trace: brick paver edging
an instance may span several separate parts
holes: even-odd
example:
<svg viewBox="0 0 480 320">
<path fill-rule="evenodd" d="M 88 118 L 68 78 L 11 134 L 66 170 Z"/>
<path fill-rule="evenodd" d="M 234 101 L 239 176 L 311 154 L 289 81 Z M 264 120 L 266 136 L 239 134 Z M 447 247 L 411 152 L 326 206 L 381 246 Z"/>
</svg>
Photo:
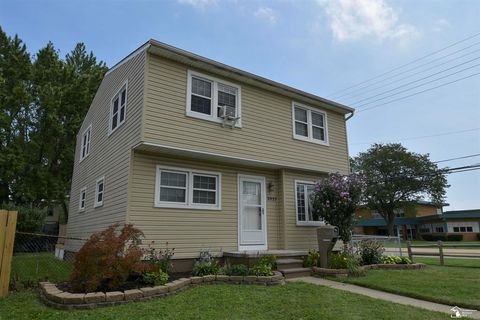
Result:
<svg viewBox="0 0 480 320">
<path fill-rule="evenodd" d="M 416 263 L 412 264 L 375 264 L 362 266 L 359 268 L 365 270 L 374 269 L 402 270 L 423 269 L 427 265 L 420 263 Z M 327 268 L 313 267 L 313 274 L 319 276 L 324 276 L 343 277 L 348 276 L 348 269 L 331 269 Z"/>
<path fill-rule="evenodd" d="M 99 307 L 117 305 L 137 301 L 143 301 L 167 296 L 175 294 L 190 287 L 206 284 L 246 284 L 269 285 L 279 285 L 285 283 L 283 275 L 279 272 L 275 271 L 273 276 L 238 276 L 216 275 L 210 275 L 199 277 L 182 278 L 168 283 L 164 285 L 144 288 L 110 292 L 76 293 L 72 293 L 61 291 L 55 284 L 48 282 L 40 282 L 40 298 L 48 306 L 60 309 L 91 309 Z"/>
</svg>

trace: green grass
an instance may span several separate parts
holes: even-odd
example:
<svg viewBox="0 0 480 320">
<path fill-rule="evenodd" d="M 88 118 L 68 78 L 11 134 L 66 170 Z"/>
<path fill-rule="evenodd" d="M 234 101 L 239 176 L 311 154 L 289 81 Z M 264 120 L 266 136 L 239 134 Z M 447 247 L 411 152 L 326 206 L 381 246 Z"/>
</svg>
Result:
<svg viewBox="0 0 480 320">
<path fill-rule="evenodd" d="M 464 245 L 480 245 L 480 241 L 442 241 L 443 244 Z M 429 245 L 436 246 L 437 242 L 437 241 L 412 240 L 411 243 L 413 245 Z M 398 244 L 393 242 L 389 242 L 384 244 L 384 246 L 389 248 L 396 247 L 398 248 Z M 407 248 L 407 241 L 403 240 L 401 240 L 401 247 L 403 248 Z M 468 247 L 464 249 L 468 250 Z M 473 249 L 475 248 L 470 248 Z"/>
<path fill-rule="evenodd" d="M 430 264 L 425 269 L 417 270 L 369 270 L 366 276 L 355 278 L 349 278 L 338 280 L 371 288 L 390 292 L 425 300 L 463 307 L 476 309 L 480 309 L 480 291 L 478 287 L 478 279 L 480 279 L 480 268 L 464 267 L 458 267 L 453 265 L 478 264 L 478 260 L 471 261 L 467 259 L 448 259 L 447 263 L 451 265 L 442 267 L 435 265 L 435 259 L 427 258 L 415 258 L 416 261 Z"/>
<path fill-rule="evenodd" d="M 404 319 L 449 319 L 449 315 L 424 310 L 374 299 L 367 297 L 329 288 L 303 283 L 292 283 L 282 286 L 268 287 L 264 286 L 230 285 L 218 285 L 202 286 L 189 289 L 177 295 L 148 301 L 91 310 L 62 311 L 48 308 L 40 303 L 35 294 L 27 292 L 16 293 L 0 301 L 0 319 L 30 320 L 35 319 L 63 320 L 76 319 L 86 320 L 91 319 L 213 319 L 325 319 L 399 319 L 399 315 Z"/>
<path fill-rule="evenodd" d="M 43 252 L 45 253 L 31 253 L 14 255 L 12 262 L 11 278 L 20 281 L 42 281 L 48 279 L 49 281 L 56 282 L 67 280 L 73 268 L 72 263 L 56 259 L 53 253 Z"/>
<path fill-rule="evenodd" d="M 480 268 L 480 259 L 472 259 L 450 258 L 445 258 L 444 262 L 444 266 L 473 268 Z M 429 265 L 433 265 L 440 266 L 440 260 L 437 256 L 436 258 L 430 257 L 418 257 L 414 256 L 414 262 L 424 263 Z"/>
</svg>

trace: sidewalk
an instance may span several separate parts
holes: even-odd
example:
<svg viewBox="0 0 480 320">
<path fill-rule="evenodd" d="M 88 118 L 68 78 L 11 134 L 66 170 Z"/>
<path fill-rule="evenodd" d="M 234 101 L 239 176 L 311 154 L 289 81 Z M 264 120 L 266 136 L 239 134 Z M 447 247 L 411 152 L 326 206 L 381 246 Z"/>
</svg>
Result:
<svg viewBox="0 0 480 320">
<path fill-rule="evenodd" d="M 442 312 L 448 314 L 452 314 L 451 310 L 452 306 L 412 298 L 377 290 L 367 288 L 355 285 L 338 282 L 314 277 L 301 277 L 299 278 L 288 279 L 287 282 L 301 281 L 317 285 L 326 286 L 332 288 L 346 291 L 371 297 L 372 298 L 383 300 L 391 302 L 420 308 L 432 311 Z M 476 311 L 469 315 L 467 319 L 480 319 L 480 312 Z"/>
</svg>

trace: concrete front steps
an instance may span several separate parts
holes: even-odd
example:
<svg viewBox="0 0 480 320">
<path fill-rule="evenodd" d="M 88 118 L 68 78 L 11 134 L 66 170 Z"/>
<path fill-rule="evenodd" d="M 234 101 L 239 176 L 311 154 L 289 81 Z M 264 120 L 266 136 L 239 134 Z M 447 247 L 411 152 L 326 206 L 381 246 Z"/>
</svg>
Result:
<svg viewBox="0 0 480 320">
<path fill-rule="evenodd" d="M 277 270 L 281 272 L 286 279 L 289 279 L 301 277 L 310 276 L 312 271 L 311 268 L 303 268 L 303 260 L 299 257 L 289 257 L 287 258 L 283 258 L 277 259 Z"/>
</svg>

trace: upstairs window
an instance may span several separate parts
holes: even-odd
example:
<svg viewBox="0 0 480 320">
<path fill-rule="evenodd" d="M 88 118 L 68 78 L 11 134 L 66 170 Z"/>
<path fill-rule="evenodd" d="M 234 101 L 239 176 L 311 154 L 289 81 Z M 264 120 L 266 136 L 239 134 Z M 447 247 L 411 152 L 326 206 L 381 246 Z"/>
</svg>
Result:
<svg viewBox="0 0 480 320">
<path fill-rule="evenodd" d="M 81 148 L 80 157 L 80 161 L 81 161 L 87 157 L 89 155 L 91 142 L 91 133 L 92 125 L 90 125 L 84 132 L 82 135 Z"/>
<path fill-rule="evenodd" d="M 99 207 L 103 205 L 104 191 L 104 177 L 102 177 L 98 179 L 96 183 L 95 198 L 95 202 L 94 207 Z"/>
<path fill-rule="evenodd" d="M 81 211 L 85 210 L 86 204 L 86 187 L 84 187 L 80 190 L 79 205 L 79 210 Z"/>
<path fill-rule="evenodd" d="M 111 105 L 109 126 L 109 134 L 113 133 L 119 127 L 125 122 L 126 115 L 127 97 L 127 84 L 124 84 L 118 93 L 113 97 L 111 101 Z"/>
<path fill-rule="evenodd" d="M 216 78 L 191 71 L 188 72 L 187 93 L 187 99 L 186 114 L 189 116 L 221 123 L 225 117 L 234 118 L 240 118 L 241 114 L 241 109 L 240 100 L 241 90 L 240 86 Z M 241 127 L 241 119 L 237 119 L 236 127 Z"/>
<path fill-rule="evenodd" d="M 328 145 L 328 137 L 326 119 L 326 113 L 322 111 L 305 106 L 294 102 L 292 106 L 293 122 L 293 137 L 297 139 L 321 144 Z"/>
<path fill-rule="evenodd" d="M 311 197 L 315 189 L 315 185 L 310 182 L 295 181 L 296 197 L 296 203 L 297 225 L 317 225 L 322 224 L 323 221 L 315 211 L 312 204 Z"/>
</svg>

